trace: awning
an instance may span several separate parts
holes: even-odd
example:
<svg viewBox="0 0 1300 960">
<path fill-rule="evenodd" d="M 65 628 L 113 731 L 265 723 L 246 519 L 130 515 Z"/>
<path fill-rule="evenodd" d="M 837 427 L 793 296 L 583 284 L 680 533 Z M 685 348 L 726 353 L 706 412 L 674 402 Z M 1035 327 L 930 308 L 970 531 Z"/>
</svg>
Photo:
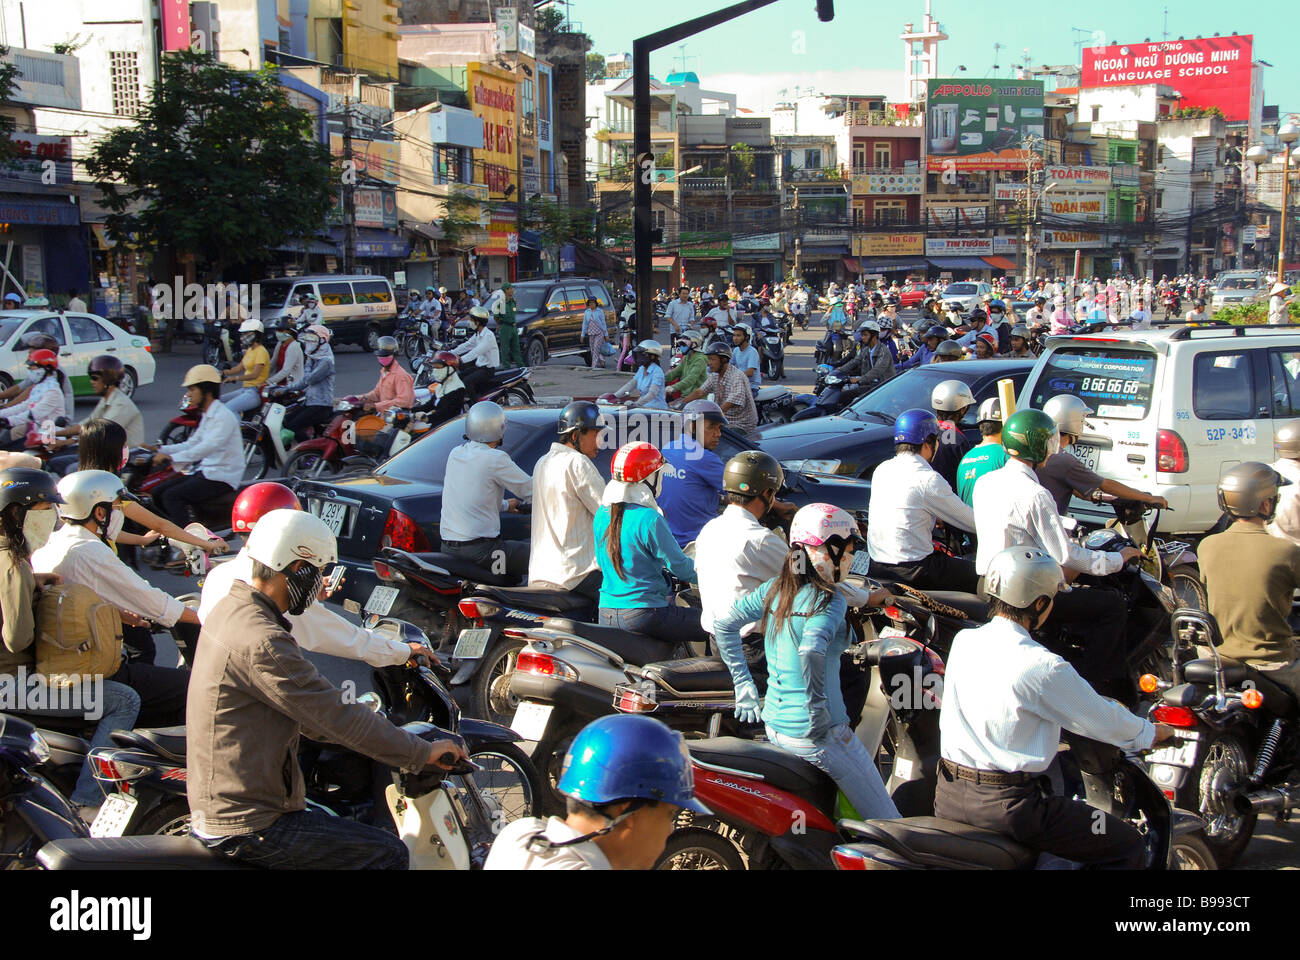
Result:
<svg viewBox="0 0 1300 960">
<path fill-rule="evenodd" d="M 928 257 L 929 263 L 942 269 L 954 269 L 987 270 L 989 266 L 982 257 Z"/>
<path fill-rule="evenodd" d="M 535 250 L 540 251 L 541 247 L 541 239 L 540 235 L 537 231 L 527 230 L 523 230 L 519 232 L 519 246 Z"/>
<path fill-rule="evenodd" d="M 1016 263 L 1004 256 L 995 255 L 981 258 L 990 266 L 996 269 L 1007 270 L 1013 270 L 1017 269 Z"/>
<path fill-rule="evenodd" d="M 804 243 L 801 249 L 801 256 L 805 259 L 841 259 L 849 256 L 850 252 L 849 246 L 844 244 L 820 246 L 815 246 Z"/>
<path fill-rule="evenodd" d="M 676 256 L 652 256 L 652 272 L 670 272 L 675 269 L 677 259 Z M 635 257 L 624 257 L 625 261 L 630 271 L 635 269 Z"/>
<path fill-rule="evenodd" d="M 413 221 L 403 221 L 402 224 L 405 229 L 427 240 L 434 241 L 442 240 L 446 238 L 445 233 L 441 227 L 433 223 L 426 224 Z"/>
<path fill-rule="evenodd" d="M 860 259 L 861 273 L 920 270 L 925 271 L 928 267 L 928 263 L 924 258 L 914 257 L 864 257 Z"/>
<path fill-rule="evenodd" d="M 317 239 L 312 239 L 304 244 L 303 242 L 283 244 L 275 248 L 277 251 L 318 255 L 337 256 L 341 254 L 341 249 L 336 244 Z"/>
</svg>

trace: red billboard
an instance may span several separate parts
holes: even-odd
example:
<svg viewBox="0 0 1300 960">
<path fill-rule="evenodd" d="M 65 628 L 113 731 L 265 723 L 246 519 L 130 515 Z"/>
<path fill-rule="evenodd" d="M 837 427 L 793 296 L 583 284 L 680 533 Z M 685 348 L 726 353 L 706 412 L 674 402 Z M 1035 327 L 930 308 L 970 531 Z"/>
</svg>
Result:
<svg viewBox="0 0 1300 960">
<path fill-rule="evenodd" d="M 163 46 L 164 51 L 187 50 L 191 44 L 190 31 L 189 0 L 161 0 L 160 5 Z"/>
<path fill-rule="evenodd" d="M 1219 107 L 1227 121 L 1245 121 L 1249 120 L 1253 35 L 1242 35 L 1085 48 L 1083 54 L 1081 88 L 1160 84 L 1172 87 L 1181 94 L 1183 107 Z"/>
</svg>

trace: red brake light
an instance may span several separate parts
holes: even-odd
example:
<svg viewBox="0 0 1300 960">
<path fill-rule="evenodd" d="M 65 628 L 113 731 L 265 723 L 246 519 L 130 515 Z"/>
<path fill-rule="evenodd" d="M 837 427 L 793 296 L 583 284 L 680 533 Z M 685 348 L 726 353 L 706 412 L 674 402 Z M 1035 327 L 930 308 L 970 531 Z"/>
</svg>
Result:
<svg viewBox="0 0 1300 960">
<path fill-rule="evenodd" d="M 515 669 L 518 671 L 547 676 L 555 676 L 556 670 L 555 659 L 548 655 L 525 650 L 520 652 L 517 659 Z"/>
<path fill-rule="evenodd" d="M 469 599 L 463 599 L 458 602 L 457 606 L 461 615 L 468 620 L 479 621 L 483 619 L 476 602 Z"/>
<path fill-rule="evenodd" d="M 848 846 L 838 846 L 832 849 L 832 860 L 838 870 L 867 870 L 867 859 L 866 855 Z"/>
<path fill-rule="evenodd" d="M 901 621 L 903 617 L 901 610 L 895 605 L 888 605 L 884 608 L 884 612 L 887 618 L 893 621 Z"/>
<path fill-rule="evenodd" d="M 1151 717 L 1154 721 L 1181 728 L 1194 728 L 1198 723 L 1195 715 L 1189 708 L 1162 704 L 1157 706 L 1152 710 Z"/>
<path fill-rule="evenodd" d="M 394 572 L 390 566 L 386 563 L 377 559 L 372 561 L 372 566 L 377 577 L 383 581 L 389 581 L 394 579 Z"/>
<path fill-rule="evenodd" d="M 1161 428 L 1158 432 L 1157 445 L 1158 471 L 1169 473 L 1183 473 L 1188 471 L 1188 449 L 1182 438 L 1174 431 Z"/>
<path fill-rule="evenodd" d="M 394 508 L 389 510 L 381 536 L 380 548 L 393 547 L 409 552 L 428 552 L 432 549 L 427 537 L 411 517 Z"/>
</svg>

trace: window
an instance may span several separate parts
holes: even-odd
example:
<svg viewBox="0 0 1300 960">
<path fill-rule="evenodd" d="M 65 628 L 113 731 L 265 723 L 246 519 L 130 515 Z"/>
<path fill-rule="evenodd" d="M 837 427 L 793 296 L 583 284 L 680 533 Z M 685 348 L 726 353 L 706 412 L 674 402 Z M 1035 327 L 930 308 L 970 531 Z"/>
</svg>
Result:
<svg viewBox="0 0 1300 960">
<path fill-rule="evenodd" d="M 1028 405 L 1041 409 L 1048 399 L 1059 394 L 1068 393 L 1081 399 L 1102 418 L 1125 420 L 1144 420 L 1148 414 L 1155 381 L 1156 357 L 1148 352 L 1106 348 L 1096 349 L 1068 348 L 1052 352 L 1037 377 Z"/>
<path fill-rule="evenodd" d="M 892 166 L 891 161 L 892 151 L 891 144 L 887 143 L 875 143 L 873 150 L 874 167 L 879 168 L 888 168 Z"/>
<path fill-rule="evenodd" d="M 110 52 L 110 76 L 113 113 L 123 116 L 135 116 L 139 111 L 139 78 L 138 55 L 134 50 L 127 52 Z"/>
<path fill-rule="evenodd" d="M 1300 415 L 1300 379 L 1300 351 L 1272 350 L 1270 354 L 1270 367 L 1273 413 L 1274 417 L 1292 417 Z"/>
<path fill-rule="evenodd" d="M 539 120 L 549 120 L 551 116 L 550 97 L 551 99 L 551 89 L 549 79 L 544 77 L 537 87 L 537 111 Z"/>
<path fill-rule="evenodd" d="M 863 170 L 866 166 L 866 149 L 864 145 L 854 145 L 853 150 L 853 165 L 855 172 Z"/>
<path fill-rule="evenodd" d="M 588 283 L 588 296 L 596 296 L 599 307 L 607 309 L 611 306 L 610 298 L 603 284 L 599 283 Z M 583 306 L 585 307 L 585 301 Z"/>
<path fill-rule="evenodd" d="M 534 82 L 530 79 L 524 79 L 520 85 L 521 101 L 521 115 L 527 117 L 532 117 L 535 111 L 534 98 Z"/>
<path fill-rule="evenodd" d="M 865 221 L 865 204 L 861 201 L 854 201 L 852 209 L 853 224 L 860 225 Z"/>
<path fill-rule="evenodd" d="M 665 226 L 666 220 L 666 211 L 663 209 L 652 209 L 653 226 L 662 230 Z"/>
<path fill-rule="evenodd" d="M 822 151 L 819 149 L 806 149 L 804 152 L 804 158 L 803 169 L 820 169 L 822 166 Z"/>
<path fill-rule="evenodd" d="M 67 343 L 62 325 L 56 317 L 45 317 L 33 322 L 24 332 L 23 336 L 41 333 L 47 334 L 55 339 L 61 346 Z"/>
<path fill-rule="evenodd" d="M 1100 119 L 1100 106 L 1094 105 L 1091 109 L 1092 114 L 1091 118 L 1093 122 L 1098 122 Z"/>
<path fill-rule="evenodd" d="M 101 325 L 90 317 L 75 315 L 65 315 L 67 321 L 70 328 L 74 344 L 95 343 L 114 340 L 113 335 Z"/>
<path fill-rule="evenodd" d="M 352 286 L 348 283 L 344 282 L 337 282 L 333 283 L 319 283 L 319 294 L 321 306 L 331 306 L 350 305 L 354 303 Z"/>
<path fill-rule="evenodd" d="M 1163 190 L 1156 190 L 1156 208 L 1160 210 L 1163 206 Z"/>
<path fill-rule="evenodd" d="M 553 289 L 547 301 L 547 310 L 551 312 L 560 313 L 566 311 L 566 296 L 563 287 Z"/>
<path fill-rule="evenodd" d="M 352 286 L 355 293 L 355 301 L 359 304 L 382 303 L 390 303 L 393 298 L 391 290 L 387 281 L 362 281 L 353 283 Z"/>
<path fill-rule="evenodd" d="M 903 222 L 906 216 L 906 201 L 901 199 L 895 200 L 884 200 L 876 199 L 873 208 L 875 224 L 894 224 Z"/>
<path fill-rule="evenodd" d="M 1245 351 L 1216 353 L 1200 353 L 1195 358 L 1193 368 L 1193 413 L 1198 419 L 1211 420 L 1253 419 L 1255 413 L 1253 400 L 1254 390 L 1250 353 Z"/>
<path fill-rule="evenodd" d="M 569 286 L 565 288 L 565 295 L 567 299 L 567 310 L 572 311 L 583 311 L 586 307 L 586 299 L 591 295 L 588 291 L 585 286 L 579 285 L 577 286 Z"/>
</svg>

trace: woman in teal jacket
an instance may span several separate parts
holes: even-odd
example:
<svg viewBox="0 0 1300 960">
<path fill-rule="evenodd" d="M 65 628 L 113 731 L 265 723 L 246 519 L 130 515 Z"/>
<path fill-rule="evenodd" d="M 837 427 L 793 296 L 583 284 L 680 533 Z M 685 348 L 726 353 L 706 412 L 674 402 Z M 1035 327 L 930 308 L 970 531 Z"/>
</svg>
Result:
<svg viewBox="0 0 1300 960">
<path fill-rule="evenodd" d="M 851 638 L 845 620 L 847 601 L 835 586 L 849 570 L 858 537 L 857 523 L 844 511 L 829 504 L 811 504 L 800 509 L 791 523 L 791 550 L 781 574 L 742 597 L 727 614 L 714 620 L 714 634 L 735 686 L 737 717 L 749 723 L 764 721 L 769 741 L 808 761 L 831 776 L 863 819 L 887 819 L 899 816 L 868 751 L 852 731 L 841 693 L 839 665 Z M 769 682 L 760 715 L 758 690 L 751 676 L 741 644 L 740 628 L 762 621 Z"/>
<path fill-rule="evenodd" d="M 698 609 L 673 605 L 665 570 L 682 581 L 696 581 L 694 562 L 683 554 L 655 500 L 661 488 L 664 459 L 658 448 L 644 441 L 626 444 L 616 453 L 612 465 L 612 476 L 593 521 L 597 560 L 602 576 L 599 603 L 600 622 L 675 643 L 705 642 L 706 636 L 700 626 Z"/>
</svg>

